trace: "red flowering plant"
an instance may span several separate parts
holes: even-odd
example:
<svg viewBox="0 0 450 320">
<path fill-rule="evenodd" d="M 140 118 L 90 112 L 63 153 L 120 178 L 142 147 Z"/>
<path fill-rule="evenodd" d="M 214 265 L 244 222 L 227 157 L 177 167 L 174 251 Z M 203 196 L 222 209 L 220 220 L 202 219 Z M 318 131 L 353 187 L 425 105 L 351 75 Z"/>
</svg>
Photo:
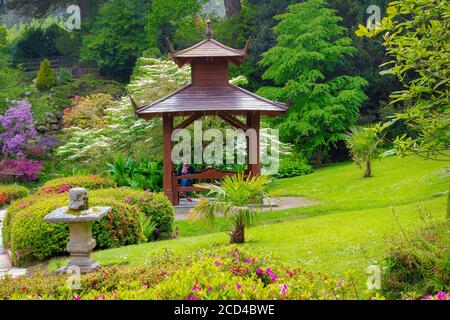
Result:
<svg viewBox="0 0 450 320">
<path fill-rule="evenodd" d="M 10 203 L 14 200 L 20 199 L 28 195 L 29 194 L 29 190 L 25 187 L 19 185 L 13 184 L 9 184 L 5 185 L 0 185 L 0 208 Z"/>
<path fill-rule="evenodd" d="M 6 204 L 7 198 L 8 200 L 6 192 L 3 192 L 0 196 L 0 207 L 1 207 Z"/>
</svg>

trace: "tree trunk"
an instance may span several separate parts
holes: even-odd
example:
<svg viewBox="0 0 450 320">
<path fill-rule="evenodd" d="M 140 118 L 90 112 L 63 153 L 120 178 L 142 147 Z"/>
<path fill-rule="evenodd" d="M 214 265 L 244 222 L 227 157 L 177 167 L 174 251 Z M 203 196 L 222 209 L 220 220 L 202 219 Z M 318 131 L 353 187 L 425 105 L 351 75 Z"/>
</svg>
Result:
<svg viewBox="0 0 450 320">
<path fill-rule="evenodd" d="M 367 178 L 372 177 L 371 165 L 370 161 L 366 161 L 366 169 L 365 173 L 364 178 Z"/>
<path fill-rule="evenodd" d="M 230 243 L 233 244 L 241 244 L 245 242 L 245 232 L 244 234 L 245 227 L 243 222 L 239 222 L 235 225 L 235 229 L 231 234 L 231 239 Z"/>
<path fill-rule="evenodd" d="M 313 158 L 315 168 L 321 168 L 323 166 L 322 161 L 322 152 L 321 148 L 320 148 L 315 151 Z"/>
<path fill-rule="evenodd" d="M 227 18 L 229 18 L 234 15 L 240 12 L 242 7 L 241 8 L 241 4 L 240 0 L 224 0 L 224 4 Z"/>
</svg>

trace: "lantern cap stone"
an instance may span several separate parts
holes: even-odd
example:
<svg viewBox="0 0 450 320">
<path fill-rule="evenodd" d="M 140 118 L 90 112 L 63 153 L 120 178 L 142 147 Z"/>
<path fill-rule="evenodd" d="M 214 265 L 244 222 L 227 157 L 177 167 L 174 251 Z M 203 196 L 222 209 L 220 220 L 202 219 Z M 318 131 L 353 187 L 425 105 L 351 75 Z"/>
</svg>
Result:
<svg viewBox="0 0 450 320">
<path fill-rule="evenodd" d="M 99 220 L 104 217 L 107 213 L 111 212 L 112 208 L 110 207 L 93 207 L 86 210 L 78 211 L 73 210 L 68 207 L 63 207 L 55 210 L 46 216 L 44 220 L 49 223 L 72 223 L 87 222 L 91 222 Z"/>
</svg>

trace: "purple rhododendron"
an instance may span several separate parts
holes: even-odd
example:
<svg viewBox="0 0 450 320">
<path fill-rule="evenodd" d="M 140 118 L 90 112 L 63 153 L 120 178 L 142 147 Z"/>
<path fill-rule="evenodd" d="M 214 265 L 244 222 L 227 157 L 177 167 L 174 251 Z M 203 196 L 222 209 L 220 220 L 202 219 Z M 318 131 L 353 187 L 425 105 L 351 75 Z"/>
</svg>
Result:
<svg viewBox="0 0 450 320">
<path fill-rule="evenodd" d="M 59 142 L 58 141 L 54 136 L 48 135 L 43 135 L 40 139 L 37 146 L 47 151 L 49 151 L 53 149 L 57 146 Z"/>
<path fill-rule="evenodd" d="M 2 116 L 0 116 L 0 124 L 4 131 L 5 132 L 0 133 L 0 139 L 2 142 L 2 150 L 4 154 L 15 157 L 23 153 L 23 149 L 28 141 L 35 139 L 37 134 L 34 126 L 33 117 L 31 110 L 31 105 L 25 101 L 17 102 L 17 106 L 11 108 Z"/>
</svg>

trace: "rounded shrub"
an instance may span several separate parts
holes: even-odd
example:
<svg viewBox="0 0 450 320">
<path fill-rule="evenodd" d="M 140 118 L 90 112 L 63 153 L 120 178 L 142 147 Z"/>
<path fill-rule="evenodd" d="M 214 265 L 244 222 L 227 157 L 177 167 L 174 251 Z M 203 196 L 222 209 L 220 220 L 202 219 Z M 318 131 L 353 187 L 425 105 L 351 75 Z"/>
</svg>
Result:
<svg viewBox="0 0 450 320">
<path fill-rule="evenodd" d="M 56 85 L 56 75 L 54 71 L 52 69 L 49 61 L 47 59 L 41 62 L 40 68 L 37 75 L 36 85 L 39 91 L 48 91 L 48 90 Z"/>
<path fill-rule="evenodd" d="M 39 190 L 39 194 L 65 193 L 69 192 L 71 188 L 75 188 L 80 187 L 85 188 L 89 190 L 94 190 L 98 189 L 115 187 L 115 182 L 111 179 L 98 176 L 90 175 L 85 176 L 81 175 L 79 176 L 74 176 L 62 178 L 51 180 L 45 183 Z"/>
<path fill-rule="evenodd" d="M 15 200 L 28 196 L 29 192 L 29 190 L 25 187 L 19 185 L 13 184 L 9 185 L 0 185 L 0 208 L 5 205 L 10 203 Z"/>
<path fill-rule="evenodd" d="M 120 188 L 119 191 L 118 196 L 120 200 L 130 205 L 138 206 L 140 210 L 146 217 L 151 219 L 156 226 L 152 239 L 148 240 L 159 240 L 171 238 L 173 232 L 174 214 L 174 209 L 167 197 L 162 193 L 155 193 L 144 191 L 135 190 L 130 188 Z M 111 191 L 109 188 L 104 190 L 98 190 L 96 195 L 106 198 Z"/>
<path fill-rule="evenodd" d="M 53 256 L 66 253 L 66 246 L 69 239 L 68 226 L 64 224 L 48 224 L 43 220 L 46 215 L 57 208 L 68 206 L 68 194 L 41 194 L 22 199 L 11 204 L 6 215 L 3 228 L 3 244 L 12 251 L 13 264 L 17 266 L 28 266 L 34 262 L 43 260 Z M 123 200 L 123 190 L 117 189 L 109 189 L 105 192 L 104 190 L 93 191 L 89 193 L 89 206 L 111 206 L 113 209 L 111 213 L 93 224 L 93 236 L 97 242 L 97 249 L 104 249 L 140 243 L 145 240 L 142 230 L 141 221 L 143 213 L 138 205 L 127 203 Z"/>
<path fill-rule="evenodd" d="M 285 158 L 280 161 L 280 164 L 279 169 L 277 174 L 277 178 L 287 178 L 301 176 L 309 174 L 313 172 L 313 168 L 308 164 L 304 161 L 293 158 Z"/>
</svg>

